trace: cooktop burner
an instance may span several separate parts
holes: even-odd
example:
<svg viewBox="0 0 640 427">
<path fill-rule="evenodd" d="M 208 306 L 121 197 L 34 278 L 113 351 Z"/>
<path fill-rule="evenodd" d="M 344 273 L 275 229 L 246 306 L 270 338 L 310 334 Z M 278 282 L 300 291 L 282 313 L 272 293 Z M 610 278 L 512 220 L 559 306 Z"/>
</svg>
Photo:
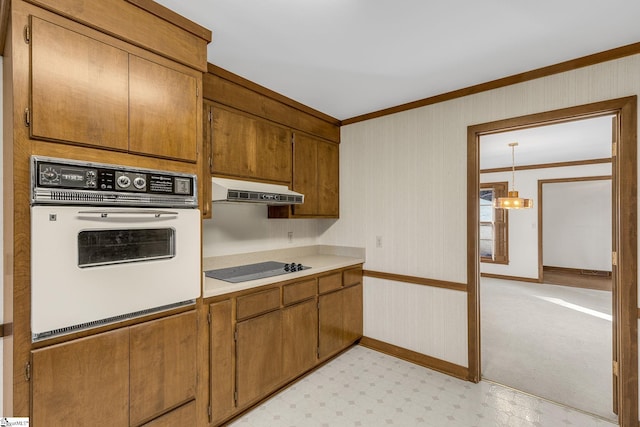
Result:
<svg viewBox="0 0 640 427">
<path fill-rule="evenodd" d="M 289 263 L 270 261 L 258 263 L 205 271 L 205 276 L 208 277 L 233 283 L 237 283 L 265 278 L 303 270 L 311 268 L 295 262 Z"/>
</svg>

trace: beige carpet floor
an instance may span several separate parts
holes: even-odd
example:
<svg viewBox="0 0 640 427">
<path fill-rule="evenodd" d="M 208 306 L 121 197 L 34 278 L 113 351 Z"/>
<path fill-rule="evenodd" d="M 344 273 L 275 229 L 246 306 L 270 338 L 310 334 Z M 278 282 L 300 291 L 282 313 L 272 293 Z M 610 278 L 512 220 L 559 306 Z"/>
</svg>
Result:
<svg viewBox="0 0 640 427">
<path fill-rule="evenodd" d="M 606 291 L 487 278 L 482 278 L 480 287 L 481 323 L 482 377 L 513 388 L 612 420 L 618 419 L 612 411 L 611 355 L 612 347 L 611 293 Z"/>
</svg>

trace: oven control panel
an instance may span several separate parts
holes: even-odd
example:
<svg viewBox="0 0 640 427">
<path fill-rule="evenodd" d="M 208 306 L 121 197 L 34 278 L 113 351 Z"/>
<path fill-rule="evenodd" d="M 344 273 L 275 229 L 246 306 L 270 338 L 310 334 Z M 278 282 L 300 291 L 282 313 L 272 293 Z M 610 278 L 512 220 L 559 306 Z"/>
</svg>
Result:
<svg viewBox="0 0 640 427">
<path fill-rule="evenodd" d="M 88 162 L 32 156 L 32 203 L 65 202 L 72 204 L 85 201 L 108 205 L 120 204 L 124 205 L 157 206 L 197 206 L 197 175 Z"/>
</svg>

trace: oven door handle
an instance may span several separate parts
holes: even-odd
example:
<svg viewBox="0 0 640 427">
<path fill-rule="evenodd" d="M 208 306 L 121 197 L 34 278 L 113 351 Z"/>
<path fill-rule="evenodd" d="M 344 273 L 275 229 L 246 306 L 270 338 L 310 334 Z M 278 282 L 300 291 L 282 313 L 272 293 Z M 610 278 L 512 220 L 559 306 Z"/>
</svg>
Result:
<svg viewBox="0 0 640 427">
<path fill-rule="evenodd" d="M 178 215 L 178 212 L 173 211 L 155 210 L 128 210 L 101 210 L 79 211 L 78 214 L 94 214 L 98 215 L 102 218 L 108 218 L 109 215 L 133 215 L 148 216 L 150 215 L 156 218 L 159 218 L 164 215 L 169 215 L 173 216 Z"/>
</svg>

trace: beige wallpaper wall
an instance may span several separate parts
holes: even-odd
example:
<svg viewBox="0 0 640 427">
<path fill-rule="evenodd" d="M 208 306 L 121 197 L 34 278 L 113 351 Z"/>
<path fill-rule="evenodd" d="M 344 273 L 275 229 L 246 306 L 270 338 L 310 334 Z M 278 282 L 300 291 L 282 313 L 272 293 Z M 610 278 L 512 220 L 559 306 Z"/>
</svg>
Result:
<svg viewBox="0 0 640 427">
<path fill-rule="evenodd" d="M 344 126 L 341 137 L 341 217 L 339 221 L 320 227 L 325 230 L 319 238 L 320 243 L 365 247 L 367 256 L 365 269 L 466 283 L 466 174 L 467 126 L 502 119 L 633 95 L 640 94 L 640 54 L 630 57 L 388 116 Z M 365 278 L 365 331 L 367 336 L 414 349 L 421 349 L 426 354 L 466 366 L 466 318 L 453 316 L 444 328 L 426 328 L 425 321 L 440 321 L 440 313 L 460 313 L 466 310 L 466 295 L 442 298 L 431 290 L 415 291 L 416 285 L 403 285 L 383 280 Z M 393 306 L 382 296 L 386 293 L 395 297 Z M 381 247 L 376 246 L 376 236 L 381 238 Z M 397 301 L 404 301 L 412 307 L 405 307 Z M 396 328 L 397 334 L 389 334 L 388 330 Z"/>
</svg>

